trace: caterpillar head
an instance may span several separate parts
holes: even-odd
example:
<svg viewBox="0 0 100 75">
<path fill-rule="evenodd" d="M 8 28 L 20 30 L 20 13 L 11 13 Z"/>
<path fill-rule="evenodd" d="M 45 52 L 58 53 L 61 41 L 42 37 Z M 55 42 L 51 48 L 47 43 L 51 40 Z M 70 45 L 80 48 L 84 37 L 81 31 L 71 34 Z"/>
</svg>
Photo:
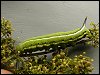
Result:
<svg viewBox="0 0 100 75">
<path fill-rule="evenodd" d="M 18 46 L 17 44 L 16 49 L 18 52 L 19 53 L 23 50 L 21 46 L 19 44 Z"/>
</svg>

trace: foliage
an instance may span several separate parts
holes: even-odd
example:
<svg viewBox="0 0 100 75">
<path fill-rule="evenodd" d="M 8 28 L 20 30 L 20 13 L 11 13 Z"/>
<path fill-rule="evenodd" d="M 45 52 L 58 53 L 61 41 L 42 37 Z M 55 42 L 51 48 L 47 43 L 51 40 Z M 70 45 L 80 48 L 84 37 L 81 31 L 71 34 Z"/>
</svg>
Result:
<svg viewBox="0 0 100 75">
<path fill-rule="evenodd" d="M 12 65 L 15 65 L 11 62 L 12 56 L 13 55 L 16 53 L 15 48 L 15 44 L 14 46 L 15 41 L 16 40 L 12 39 L 12 31 L 13 31 L 11 27 L 12 27 L 12 25 L 10 21 L 3 18 L 1 20 L 1 62 L 2 66 L 0 67 L 3 67 L 7 69 L 10 69 L 8 68 Z"/>
<path fill-rule="evenodd" d="M 67 56 L 65 52 L 62 50 L 60 52 L 55 54 L 53 52 L 52 59 L 49 61 L 47 60 L 46 55 L 41 56 L 43 57 L 33 56 L 29 57 L 28 60 L 25 61 L 20 68 L 16 70 L 16 73 L 25 74 L 88 74 L 92 72 L 93 68 L 91 65 L 93 64 L 91 62 L 94 60 L 92 59 L 91 58 L 84 55 L 85 53 L 85 52 L 81 55 L 75 56 L 73 59 Z"/>
<path fill-rule="evenodd" d="M 91 57 L 85 56 L 85 52 L 82 53 L 84 54 L 76 55 L 76 56 L 72 58 L 68 57 L 68 51 L 67 47 L 66 50 L 61 50 L 57 52 L 54 52 L 52 55 L 52 56 L 51 60 L 48 60 L 46 55 L 38 56 L 40 55 L 35 56 L 31 56 L 26 58 L 25 57 L 21 57 L 19 56 L 19 52 L 16 51 L 16 49 L 15 42 L 16 42 L 12 37 L 12 25 L 10 21 L 4 18 L 2 18 L 1 21 L 1 65 L 3 69 L 6 69 L 11 71 L 16 74 L 89 74 L 91 73 L 93 69 L 92 64 L 93 59 L 89 58 Z M 93 35 L 93 37 L 91 37 L 88 43 L 92 44 L 92 46 L 96 46 L 95 47 L 99 45 L 99 41 L 97 39 L 99 38 L 98 34 L 99 36 L 99 30 L 97 29 L 97 25 L 92 22 L 91 24 L 93 27 L 94 28 L 90 28 L 90 30 Z M 93 42 L 90 42 L 91 41 Z"/>
<path fill-rule="evenodd" d="M 91 22 L 90 25 L 93 26 L 93 27 L 89 29 L 92 35 L 91 39 L 90 40 L 92 41 L 91 45 L 95 47 L 99 47 L 99 24 L 100 23 L 96 24 L 93 22 Z"/>
</svg>

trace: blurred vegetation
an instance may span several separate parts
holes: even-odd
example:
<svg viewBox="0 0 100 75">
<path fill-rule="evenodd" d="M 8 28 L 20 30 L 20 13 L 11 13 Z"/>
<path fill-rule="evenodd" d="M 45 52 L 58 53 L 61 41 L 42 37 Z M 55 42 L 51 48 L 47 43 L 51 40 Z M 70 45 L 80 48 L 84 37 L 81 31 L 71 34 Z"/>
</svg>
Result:
<svg viewBox="0 0 100 75">
<path fill-rule="evenodd" d="M 26 58 L 25 57 L 21 57 L 19 56 L 19 52 L 16 51 L 16 47 L 15 45 L 16 39 L 15 41 L 12 37 L 13 28 L 12 27 L 12 23 L 8 20 L 3 17 L 1 20 L 1 68 L 8 70 L 10 70 L 12 73 L 17 74 L 89 74 L 93 71 L 93 67 L 92 65 L 93 59 L 92 59 L 84 54 L 86 54 L 84 51 L 83 53 L 72 58 L 68 57 L 68 48 L 65 49 L 67 50 L 61 50 L 57 52 L 54 52 L 52 55 L 52 56 L 51 60 L 47 60 L 47 55 L 43 54 L 40 58 L 39 55 L 35 56 L 30 56 Z M 99 29 L 97 25 L 99 25 L 92 22 L 89 24 L 93 26 L 93 27 L 89 29 L 90 31 L 93 35 L 94 36 L 89 39 L 87 43 L 90 44 L 95 47 L 98 47 L 99 43 Z"/>
</svg>

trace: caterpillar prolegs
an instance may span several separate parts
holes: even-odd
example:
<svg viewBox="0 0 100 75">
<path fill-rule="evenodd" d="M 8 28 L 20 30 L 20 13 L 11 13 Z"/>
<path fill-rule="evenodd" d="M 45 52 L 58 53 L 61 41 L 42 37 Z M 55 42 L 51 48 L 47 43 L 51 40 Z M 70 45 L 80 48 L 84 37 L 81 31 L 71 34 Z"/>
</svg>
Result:
<svg viewBox="0 0 100 75">
<path fill-rule="evenodd" d="M 45 50 L 45 51 L 49 50 L 48 51 L 52 50 L 57 49 L 60 47 L 61 48 L 65 48 L 66 46 L 70 46 L 74 44 L 75 43 L 76 43 L 82 39 L 83 38 L 87 37 L 91 37 L 91 33 L 90 33 L 89 29 L 87 29 L 85 25 L 87 18 L 88 17 L 86 17 L 82 27 L 71 31 L 65 32 L 60 32 L 46 35 L 35 37 L 34 37 L 23 42 L 19 44 L 16 48 L 19 52 L 20 50 L 20 53 L 24 53 L 27 52 L 32 53 L 33 52 Z"/>
</svg>

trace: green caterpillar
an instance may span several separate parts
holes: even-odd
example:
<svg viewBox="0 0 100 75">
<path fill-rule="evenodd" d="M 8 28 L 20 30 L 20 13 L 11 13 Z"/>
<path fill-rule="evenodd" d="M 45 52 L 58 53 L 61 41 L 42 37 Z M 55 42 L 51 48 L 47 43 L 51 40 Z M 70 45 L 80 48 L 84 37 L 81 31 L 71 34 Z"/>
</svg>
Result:
<svg viewBox="0 0 100 75">
<path fill-rule="evenodd" d="M 82 38 L 87 37 L 91 37 L 91 33 L 90 33 L 89 29 L 87 29 L 85 25 L 87 18 L 88 17 L 86 17 L 82 27 L 74 30 L 73 31 L 65 32 L 60 32 L 46 35 L 35 37 L 34 37 L 23 42 L 19 44 L 16 48 L 18 51 L 23 52 L 21 53 L 27 52 L 31 53 L 37 51 L 41 51 L 45 49 L 45 51 L 48 50 L 52 49 L 50 48 L 54 49 L 60 47 L 64 47 L 68 45 L 72 45 L 77 42 L 81 40 Z"/>
</svg>

